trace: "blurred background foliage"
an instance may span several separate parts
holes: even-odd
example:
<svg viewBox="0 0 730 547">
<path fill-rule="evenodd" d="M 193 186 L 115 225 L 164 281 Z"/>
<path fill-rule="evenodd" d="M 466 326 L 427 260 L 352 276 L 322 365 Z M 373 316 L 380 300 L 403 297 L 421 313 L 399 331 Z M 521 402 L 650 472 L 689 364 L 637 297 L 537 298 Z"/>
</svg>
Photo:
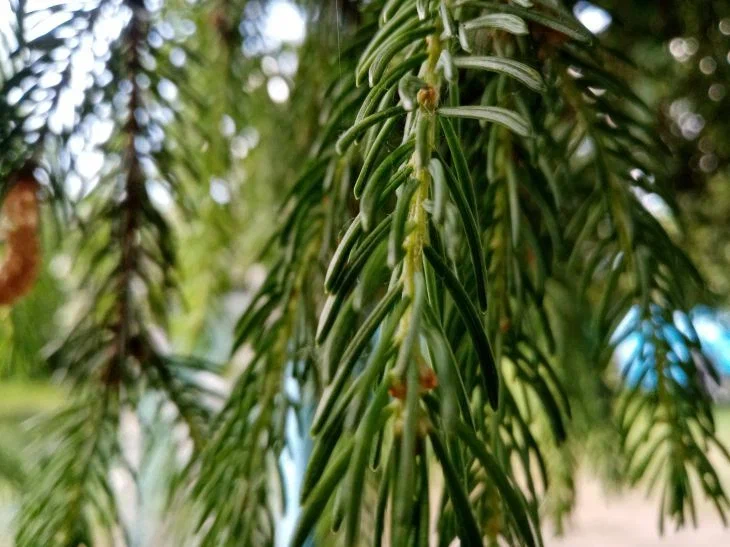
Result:
<svg viewBox="0 0 730 547">
<path fill-rule="evenodd" d="M 730 254 L 728 235 L 728 221 L 730 210 L 730 192 L 728 182 L 728 171 L 730 159 L 730 123 L 725 113 L 730 102 L 730 4 L 722 0 L 680 0 L 636 2 L 617 0 L 600 0 L 592 3 L 581 1 L 573 3 L 576 11 L 594 19 L 597 25 L 606 25 L 600 36 L 639 70 L 627 65 L 621 66 L 621 73 L 653 108 L 660 123 L 658 127 L 662 140 L 670 146 L 675 156 L 670 178 L 683 214 L 680 220 L 686 228 L 687 248 L 703 272 L 719 304 L 726 304 L 730 294 L 729 276 Z"/>
</svg>

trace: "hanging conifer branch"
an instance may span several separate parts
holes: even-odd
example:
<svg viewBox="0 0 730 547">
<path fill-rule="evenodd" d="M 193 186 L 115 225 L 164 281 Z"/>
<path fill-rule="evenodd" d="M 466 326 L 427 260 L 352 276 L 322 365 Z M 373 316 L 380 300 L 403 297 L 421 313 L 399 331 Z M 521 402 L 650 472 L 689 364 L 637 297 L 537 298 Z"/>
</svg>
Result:
<svg viewBox="0 0 730 547">
<path fill-rule="evenodd" d="M 397 479 L 385 492 L 383 508 L 392 508 L 391 540 L 400 545 L 414 529 L 407 517 L 415 500 L 410 497 L 413 472 L 428 455 L 422 446 L 413 450 L 429 427 L 434 453 L 444 469 L 451 503 L 461 508 L 442 515 L 440 534 L 460 534 L 463 542 L 476 541 L 475 535 L 531 543 L 538 528 L 539 491 L 533 486 L 530 454 L 541 455 L 532 408 L 539 404 L 558 444 L 566 437 L 565 419 L 570 415 L 569 402 L 551 362 L 554 342 L 544 303 L 546 280 L 551 276 L 554 261 L 563 257 L 564 242 L 557 207 L 561 200 L 554 176 L 560 165 L 541 155 L 539 136 L 549 135 L 548 100 L 534 94 L 547 89 L 539 73 L 523 61 L 539 62 L 548 52 L 537 53 L 546 33 L 562 36 L 560 40 L 549 40 L 553 57 L 559 51 L 593 47 L 592 38 L 568 13 L 539 3 L 531 8 L 484 2 L 461 2 L 456 10 L 408 1 L 400 5 L 388 3 L 381 14 L 381 24 L 361 58 L 356 73 L 360 83 L 367 77 L 372 88 L 353 124 L 338 140 L 340 154 L 359 141 L 364 164 L 354 188 L 360 200 L 361 230 L 350 229 L 330 269 L 330 296 L 319 322 L 318 339 L 332 346 L 342 334 L 334 326 L 347 308 L 349 285 L 336 282 L 347 257 L 382 238 L 377 218 L 372 218 L 372 200 L 399 187 L 393 213 L 382 221 L 388 226 L 388 264 L 392 270 L 389 292 L 361 323 L 361 329 L 344 348 L 339 366 L 319 405 L 312 428 L 320 443 L 339 433 L 343 450 L 353 442 L 351 464 L 337 467 L 341 460 L 331 459 L 332 472 L 326 493 L 315 488 L 306 500 L 294 544 L 304 541 L 313 523 L 307 509 L 325 504 L 334 483 L 341 482 L 342 493 L 334 493 L 335 530 L 345 521 L 345 542 L 352 545 L 358 535 L 359 505 L 342 505 L 354 485 L 362 484 L 359 451 L 367 455 L 376 444 L 378 456 L 398 446 Z M 459 487 L 450 480 L 451 459 L 465 456 L 442 450 L 440 406 L 430 405 L 428 426 L 417 418 L 424 393 L 414 389 L 423 363 L 421 329 L 430 325 L 438 331 L 444 329 L 453 349 L 470 405 L 459 405 L 467 413 L 449 422 L 473 421 L 494 453 L 486 456 L 464 429 L 463 442 L 475 449 L 469 457 L 487 470 L 493 460 L 510 476 L 515 454 L 529 478 L 530 512 L 516 511 L 510 483 L 475 477 Z M 433 165 L 434 179 L 444 174 L 464 227 L 474 269 L 454 271 L 440 249 L 446 249 L 457 265 L 463 251 L 448 232 L 428 221 L 423 209 L 441 219 L 430 172 L 431 149 L 439 150 L 444 166 Z M 473 294 L 482 307 L 488 301 L 481 296 L 486 286 L 479 253 L 484 231 L 490 239 L 489 271 L 497 287 L 485 323 L 469 299 Z M 397 88 L 401 104 L 393 105 L 395 86 L 387 77 L 388 66 L 407 74 L 409 60 L 423 52 L 426 56 L 418 76 L 405 75 Z M 479 134 L 469 131 L 464 120 L 454 129 L 452 119 L 476 119 L 491 125 Z M 439 380 L 435 395 L 457 401 L 460 397 L 457 388 Z M 379 325 L 380 334 L 370 360 L 356 364 Z M 360 389 L 362 394 L 345 425 L 337 418 Z M 471 520 L 463 495 L 477 486 L 472 509 L 480 518 Z M 388 386 L 395 402 L 378 399 L 378 380 Z M 638 210 L 625 211 L 613 196 L 613 215 L 637 216 Z M 431 110 L 441 122 L 443 142 L 428 120 Z M 444 91 L 433 73 L 437 65 L 451 85 Z M 402 143 L 389 154 L 380 155 L 389 137 Z M 503 370 L 499 406 L 493 368 Z M 423 278 L 419 275 L 421 250 L 428 259 Z M 443 369 L 437 354 L 431 354 L 432 369 Z M 389 435 L 387 423 L 395 415 L 395 436 Z M 497 357 L 493 359 L 488 338 L 496 339 Z M 376 392 L 368 410 L 367 385 Z M 484 398 L 497 408 L 485 413 Z M 541 465 L 543 488 L 547 485 L 546 468 Z M 533 28 L 534 43 L 522 36 Z M 403 110 L 409 111 L 404 126 L 400 125 Z M 601 187 L 616 194 L 615 183 Z M 425 335 L 430 350 L 439 346 Z M 400 307 L 394 294 L 404 290 Z M 483 530 L 475 530 L 475 522 L 487 523 Z M 497 72 L 485 82 L 483 72 Z M 459 318 L 469 328 L 457 330 Z M 444 290 L 455 304 L 442 300 Z M 350 430 L 355 441 L 342 434 Z"/>
<path fill-rule="evenodd" d="M 306 423 L 312 398 L 320 395 L 324 379 L 333 373 L 327 355 L 336 348 L 326 349 L 320 357 L 315 350 L 315 320 L 324 300 L 313 287 L 321 286 L 325 277 L 323 255 L 327 256 L 348 211 L 347 194 L 351 189 L 351 159 L 332 154 L 337 135 L 336 130 L 344 123 L 336 118 L 320 131 L 328 136 L 311 148 L 321 156 L 308 159 L 280 208 L 281 223 L 265 247 L 266 254 L 276 257 L 263 283 L 254 293 L 247 309 L 236 324 L 232 354 L 250 346 L 254 353 L 236 382 L 228 402 L 214 423 L 211 441 L 199 460 L 191 468 L 194 479 L 193 493 L 202 510 L 196 527 L 205 545 L 266 544 L 275 542 L 277 528 L 275 520 L 281 509 L 276 503 L 288 493 L 281 457 L 290 441 L 287 432 L 287 421 L 296 418 L 301 428 Z M 353 108 L 364 93 L 354 89 L 354 79 L 335 80 L 324 94 L 324 110 L 345 102 L 345 108 Z M 285 386 L 288 378 L 298 384 L 298 393 L 287 392 Z M 302 93 L 313 92 L 305 88 Z"/>
<path fill-rule="evenodd" d="M 643 118 L 649 109 L 625 84 L 600 68 L 600 53 L 564 46 L 556 64 L 562 66 L 566 106 L 579 122 L 567 141 L 566 158 L 576 155 L 576 146 L 590 145 L 589 161 L 580 162 L 572 175 L 574 179 L 587 182 L 584 191 L 589 193 L 568 226 L 568 234 L 574 241 L 570 264 L 579 264 L 579 252 L 593 257 L 584 264 L 583 279 L 599 278 L 603 292 L 593 325 L 603 345 L 597 358 L 600 371 L 609 366 L 613 348 L 630 337 L 638 337 L 637 347 L 623 374 L 638 378 L 636 386 L 622 393 L 618 407 L 618 422 L 625 448 L 627 480 L 634 485 L 646 478 L 650 488 L 661 487 L 660 530 L 667 514 L 681 527 L 689 516 L 695 523 L 694 490 L 690 485 L 690 469 L 697 475 L 702 492 L 714 502 L 723 520 L 729 503 L 715 470 L 703 455 L 708 444 L 718 445 L 708 383 L 719 380 L 713 364 L 703 356 L 697 335 L 688 316 L 692 297 L 703 284 L 697 271 L 667 233 L 665 227 L 641 204 L 643 194 L 660 195 L 670 207 L 674 204 L 664 178 L 666 149 Z M 599 255 L 612 257 L 603 267 L 596 259 Z M 607 222 L 611 229 L 605 234 L 601 224 Z M 580 185 L 573 194 L 580 195 Z M 727 458 L 724 447 L 719 452 Z"/>
<path fill-rule="evenodd" d="M 147 397 L 171 404 L 177 410 L 177 418 L 185 424 L 195 452 L 203 448 L 212 411 L 211 402 L 217 394 L 203 383 L 200 372 L 213 372 L 216 367 L 200 359 L 176 357 L 155 340 L 154 329 L 159 322 L 164 325 L 169 299 L 175 295 L 175 246 L 170 226 L 152 201 L 148 189 L 153 177 L 167 178 L 156 158 L 165 158 L 165 143 L 158 136 L 161 111 L 174 107 L 164 95 L 164 86 L 150 87 L 153 54 L 148 41 L 150 20 L 155 16 L 140 2 L 133 0 L 119 6 L 116 16 L 126 22 L 120 36 L 111 43 L 108 68 L 114 73 L 114 90 L 105 91 L 113 100 L 112 119 L 117 129 L 105 146 L 105 152 L 114 159 L 84 199 L 90 212 L 82 219 L 84 229 L 79 266 L 83 289 L 89 297 L 87 306 L 50 360 L 76 382 L 76 401 L 49 422 L 60 427 L 53 437 L 77 448 L 50 454 L 37 462 L 45 474 L 31 484 L 17 536 L 19 545 L 33 545 L 39 536 L 46 545 L 69 545 L 92 544 L 99 532 L 131 532 L 121 520 L 109 474 L 111 468 L 124 464 L 121 449 L 126 441 L 119 430 L 120 413 L 136 413 L 139 399 Z M 54 518 L 44 521 L 34 516 L 34 505 L 58 507 Z M 96 530 L 99 519 L 105 524 L 102 530 Z M 83 421 L 84 428 L 73 429 Z M 176 189 L 169 179 L 168 188 Z"/>
<path fill-rule="evenodd" d="M 355 186 L 356 196 L 361 195 L 361 216 L 368 220 L 370 193 L 387 200 L 386 193 L 402 185 L 393 214 L 384 221 L 389 223 L 388 264 L 393 270 L 389 291 L 379 305 L 374 308 L 342 355 L 343 361 L 315 416 L 314 429 L 322 441 L 337 430 L 327 431 L 338 424 L 337 396 L 343 396 L 342 404 L 347 405 L 347 393 L 360 391 L 360 405 L 352 408 L 352 416 L 344 424 L 356 424 L 359 413 L 366 409 L 366 394 L 371 383 L 387 371 L 381 384 L 396 399 L 385 409 L 376 397 L 365 416 L 381 425 L 376 429 L 366 429 L 365 421 L 355 436 L 354 452 L 368 454 L 374 434 L 387 462 L 387 451 L 399 446 L 400 457 L 392 462 L 398 478 L 389 497 L 394 517 L 391 533 L 396 545 L 406 540 L 406 520 L 414 501 L 408 498 L 411 470 L 427 463 L 427 453 L 421 445 L 428 434 L 434 444 L 433 448 L 447 475 L 451 473 L 450 455 L 441 448 L 440 417 L 431 414 L 432 426 L 423 413 L 419 400 L 438 384 L 437 393 L 444 388 L 434 378 L 433 370 L 447 370 L 446 376 L 453 376 L 448 364 L 432 360 L 447 357 L 451 351 L 442 346 L 443 331 L 436 301 L 425 304 L 427 290 L 430 300 L 446 289 L 456 304 L 454 320 L 466 322 L 468 334 L 467 352 L 477 347 L 474 371 L 464 372 L 468 391 L 485 385 L 484 393 L 495 407 L 497 399 L 495 367 L 484 325 L 463 286 L 447 264 L 431 246 L 442 247 L 443 237 L 436 226 L 430 227 L 429 217 L 443 206 L 435 203 L 437 188 L 433 184 L 445 185 L 444 174 L 455 169 L 459 177 L 448 183 L 463 219 L 474 267 L 475 292 L 482 307 L 486 304 L 484 266 L 479 235 L 472 231 L 478 221 L 475 200 L 467 198 L 475 193 L 457 136 L 448 117 L 475 117 L 498 123 L 523 135 L 525 126 L 519 115 L 510 110 L 493 107 L 438 107 L 442 93 L 440 72 L 445 63 L 452 63 L 447 46 L 442 46 L 438 27 L 443 24 L 436 11 L 419 12 L 415 3 L 409 2 L 393 13 L 391 26 L 401 22 L 406 29 L 400 41 L 383 41 L 377 33 L 361 59 L 358 74 L 368 73 L 372 89 L 352 128 L 339 139 L 338 147 L 341 152 L 365 130 L 370 132 L 363 138 L 365 165 L 377 157 L 389 134 L 397 134 L 399 107 L 389 107 L 397 81 L 382 75 L 394 53 L 405 49 L 405 60 L 424 52 L 425 60 L 418 77 L 405 75 L 397 87 L 403 107 L 409 110 L 401 145 L 382 164 L 404 169 L 405 177 L 395 177 L 390 188 L 378 176 L 380 168 L 376 167 L 369 178 L 362 173 L 359 178 L 366 181 L 361 191 Z M 397 300 L 393 296 L 401 290 L 404 294 L 401 303 L 385 323 L 372 358 L 348 390 L 348 377 L 370 337 Z M 320 320 L 319 338 L 339 336 L 332 326 L 335 314 L 348 294 L 335 283 L 333 295 Z M 492 533 L 510 535 L 512 529 L 528 543 L 532 541 L 532 526 L 520 510 L 504 529 L 492 528 Z M 462 505 L 455 515 L 459 523 L 450 533 L 458 533 L 465 542 L 480 534 Z M 340 509 L 346 516 L 346 542 L 352 544 L 358 533 L 358 505 Z M 344 479 L 342 488 L 349 490 L 361 480 L 356 456 Z M 439 161 L 432 163 L 431 154 L 442 147 L 449 148 L 452 163 L 442 169 Z M 432 340 L 431 356 L 420 355 L 421 339 L 431 328 L 435 331 L 425 339 Z M 449 495 L 453 504 L 463 504 L 463 495 L 455 484 Z M 451 401 L 459 399 L 455 378 L 447 384 Z M 509 496 L 514 495 L 513 485 L 503 480 L 497 489 Z M 375 220 L 362 225 L 376 239 L 379 229 Z M 394 408 L 397 417 L 394 437 L 386 425 Z M 304 540 L 306 530 L 303 517 L 294 543 Z M 442 119 L 444 141 L 439 143 L 436 119 Z M 389 83 L 391 91 L 378 85 L 381 78 Z M 378 100 L 381 104 L 377 113 L 370 112 Z M 418 41 L 430 32 L 427 44 Z M 436 241 L 425 248 L 432 235 Z M 362 240 L 363 248 L 371 236 Z M 414 177 L 408 182 L 411 168 Z M 382 423 L 376 417 L 382 412 Z"/>
</svg>

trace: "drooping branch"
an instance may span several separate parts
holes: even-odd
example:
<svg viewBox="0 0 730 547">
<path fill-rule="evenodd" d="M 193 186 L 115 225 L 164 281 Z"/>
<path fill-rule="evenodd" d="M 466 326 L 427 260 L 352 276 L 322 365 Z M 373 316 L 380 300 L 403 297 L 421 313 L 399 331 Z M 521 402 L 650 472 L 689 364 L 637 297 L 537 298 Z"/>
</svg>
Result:
<svg viewBox="0 0 730 547">
<path fill-rule="evenodd" d="M 71 426 L 59 429 L 61 442 L 75 443 L 74 450 L 50 454 L 37 463 L 47 475 L 31 482 L 18 533 L 19 544 L 32 545 L 36 537 L 66 538 L 63 545 L 91 544 L 98 533 L 111 532 L 121 524 L 109 471 L 124 460 L 121 448 L 127 440 L 121 437 L 119 420 L 121 412 L 136 413 L 140 400 L 150 398 L 169 402 L 177 411 L 176 419 L 186 424 L 195 454 L 203 447 L 217 392 L 206 385 L 203 373 L 215 372 L 216 367 L 201 359 L 176 357 L 154 338 L 153 329 L 164 323 L 174 292 L 175 247 L 172 226 L 151 200 L 148 190 L 151 178 L 159 177 L 168 182 L 174 177 L 163 171 L 161 158 L 169 158 L 168 143 L 151 128 L 161 107 L 176 108 L 159 90 L 142 83 L 153 79 L 149 59 L 155 55 L 148 42 L 150 20 L 155 16 L 140 0 L 128 0 L 114 12 L 126 23 L 119 36 L 110 44 L 110 59 L 105 67 L 113 74 L 112 84 L 100 95 L 109 101 L 114 128 L 110 139 L 103 144 L 109 161 L 81 201 L 87 205 L 81 219 L 83 228 L 78 250 L 78 271 L 85 307 L 50 359 L 74 381 L 74 402 L 49 422 L 85 420 L 89 412 L 95 415 L 78 434 Z M 33 513 L 33 505 L 60 507 L 70 498 L 73 502 L 58 511 L 58 518 L 43 520 Z M 104 529 L 97 531 L 90 522 L 103 521 Z M 177 189 L 171 182 L 168 186 L 174 194 Z M 52 545 L 55 538 L 42 543 Z"/>
</svg>

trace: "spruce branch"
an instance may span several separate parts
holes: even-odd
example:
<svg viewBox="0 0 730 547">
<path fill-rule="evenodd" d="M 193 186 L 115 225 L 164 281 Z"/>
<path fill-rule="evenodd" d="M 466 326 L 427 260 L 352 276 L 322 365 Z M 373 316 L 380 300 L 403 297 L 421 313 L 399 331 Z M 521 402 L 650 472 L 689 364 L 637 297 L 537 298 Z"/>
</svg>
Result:
<svg viewBox="0 0 730 547">
<path fill-rule="evenodd" d="M 78 449 L 59 450 L 38 465 L 45 469 L 42 477 L 31 482 L 17 536 L 19 544 L 31 544 L 40 536 L 47 545 L 76 545 L 93 543 L 99 532 L 113 533 L 124 528 L 117 510 L 110 474 L 112 467 L 123 464 L 122 447 L 127 441 L 119 430 L 119 413 L 125 411 L 137 412 L 140 401 L 159 394 L 178 411 L 175 418 L 185 423 L 195 453 L 204 447 L 217 393 L 206 386 L 205 374 L 216 372 L 218 368 L 199 359 L 176 357 L 158 341 L 158 324 L 165 325 L 167 309 L 175 291 L 175 246 L 172 226 L 152 201 L 148 189 L 152 178 L 168 178 L 163 165 L 167 142 L 155 132 L 162 111 L 177 108 L 158 88 L 144 84 L 153 80 L 154 53 L 148 39 L 151 21 L 156 16 L 141 2 L 131 1 L 109 7 L 99 3 L 94 9 L 109 11 L 124 24 L 120 35 L 110 41 L 107 69 L 112 72 L 114 85 L 103 90 L 100 97 L 108 97 L 114 129 L 104 148 L 110 158 L 94 187 L 82 199 L 86 211 L 81 218 L 83 228 L 76 274 L 81 275 L 83 310 L 49 359 L 74 382 L 74 403 L 58 416 L 83 416 L 85 412 L 94 412 L 93 435 L 84 435 L 71 429 L 62 429 L 59 443 L 78 443 Z M 53 518 L 43 519 L 33 507 L 55 506 Z M 81 9 L 78 14 L 69 7 L 70 16 L 84 22 L 89 14 Z M 46 120 L 41 132 L 44 139 L 52 133 Z M 51 42 L 46 56 L 64 44 Z M 93 88 L 85 92 L 85 101 L 98 90 Z M 172 173 L 167 185 L 175 191 Z M 73 458 L 88 453 L 77 464 Z M 30 71 L 39 69 L 31 63 Z"/>
<path fill-rule="evenodd" d="M 583 201 L 565 232 L 574 244 L 569 264 L 582 268 L 583 287 L 589 288 L 593 281 L 603 292 L 592 323 L 601 345 L 596 356 L 598 370 L 606 370 L 616 346 L 632 338 L 638 345 L 622 377 L 638 378 L 635 386 L 619 386 L 618 425 L 622 436 L 628 481 L 634 485 L 645 478 L 652 489 L 663 478 L 660 512 L 660 530 L 667 515 L 679 526 L 684 526 L 688 513 L 695 522 L 694 493 L 688 478 L 691 470 L 700 478 L 700 488 L 714 503 L 724 520 L 728 500 L 712 464 L 696 454 L 709 444 L 718 444 L 707 383 L 718 380 L 712 363 L 704 357 L 688 313 L 703 285 L 698 272 L 669 234 L 667 226 L 678 217 L 662 165 L 668 153 L 643 120 L 649 108 L 626 85 L 600 67 L 601 52 L 565 46 L 555 64 L 560 67 L 567 116 L 577 121 L 572 140 L 563 138 L 576 186 L 574 195 L 583 195 Z M 663 198 L 672 216 L 656 219 L 640 201 L 647 192 Z M 579 146 L 589 146 L 587 158 L 577 162 Z M 578 255 L 588 249 L 593 259 L 581 264 Z M 610 258 L 602 264 L 596 259 L 601 256 Z M 688 423 L 703 423 L 696 430 Z"/>
<path fill-rule="evenodd" d="M 236 326 L 232 355 L 250 347 L 253 356 L 238 377 L 228 401 L 213 423 L 210 442 L 199 458 L 190 465 L 188 475 L 193 479 L 192 492 L 201 510 L 195 528 L 204 545 L 235 545 L 241 542 L 272 543 L 276 540 L 274 518 L 280 513 L 288 491 L 280 461 L 290 442 L 286 428 L 287 421 L 295 417 L 300 425 L 305 424 L 313 398 L 321 394 L 323 379 L 328 373 L 327 364 L 321 362 L 315 350 L 314 324 L 324 300 L 313 287 L 321 286 L 324 278 L 322 255 L 330 255 L 332 243 L 347 213 L 348 203 L 342 198 L 351 170 L 350 160 L 331 154 L 336 137 L 334 132 L 321 144 L 327 151 L 321 158 L 308 158 L 279 210 L 281 220 L 261 256 L 273 256 L 274 260 L 263 283 L 256 291 Z M 342 100 L 354 88 L 352 79 L 348 79 L 343 87 L 325 94 L 325 106 Z M 298 386 L 298 394 L 289 394 L 285 386 L 294 379 Z M 300 93 L 314 92 L 305 88 Z"/>
<path fill-rule="evenodd" d="M 116 425 L 119 415 L 119 387 L 109 385 L 99 394 L 89 394 L 41 425 L 39 431 L 52 436 L 53 441 L 40 448 L 49 452 L 40 456 L 40 465 L 33 470 L 34 476 L 21 508 L 16 541 L 17 546 L 50 545 L 79 545 L 92 543 L 97 522 L 103 523 L 103 529 L 109 537 L 114 530 L 117 517 L 116 499 L 107 482 L 117 450 Z"/>
</svg>

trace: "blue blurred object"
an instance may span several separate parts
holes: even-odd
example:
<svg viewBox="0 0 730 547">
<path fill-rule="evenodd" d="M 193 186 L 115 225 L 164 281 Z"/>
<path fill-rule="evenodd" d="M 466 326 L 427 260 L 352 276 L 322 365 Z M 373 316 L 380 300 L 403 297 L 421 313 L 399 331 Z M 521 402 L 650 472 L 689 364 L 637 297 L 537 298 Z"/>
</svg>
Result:
<svg viewBox="0 0 730 547">
<path fill-rule="evenodd" d="M 720 376 L 730 378 L 730 323 L 726 313 L 706 307 L 695 308 L 689 316 L 675 312 L 671 323 L 656 314 L 649 320 L 640 321 L 637 307 L 630 311 L 614 333 L 613 342 L 620 341 L 615 352 L 617 365 L 628 386 L 633 386 L 639 383 L 646 389 L 654 389 L 657 383 L 656 372 L 654 368 L 656 354 L 655 339 L 664 340 L 669 347 L 666 358 L 671 362 L 669 373 L 680 384 L 686 384 L 686 375 L 681 363 L 688 363 L 692 356 L 692 343 L 696 341 L 696 335 L 705 355 L 711 360 Z"/>
<path fill-rule="evenodd" d="M 719 312 L 706 307 L 698 308 L 694 311 L 692 320 L 699 335 L 703 349 L 713 362 L 721 376 L 730 377 L 730 318 L 726 312 Z"/>
</svg>

